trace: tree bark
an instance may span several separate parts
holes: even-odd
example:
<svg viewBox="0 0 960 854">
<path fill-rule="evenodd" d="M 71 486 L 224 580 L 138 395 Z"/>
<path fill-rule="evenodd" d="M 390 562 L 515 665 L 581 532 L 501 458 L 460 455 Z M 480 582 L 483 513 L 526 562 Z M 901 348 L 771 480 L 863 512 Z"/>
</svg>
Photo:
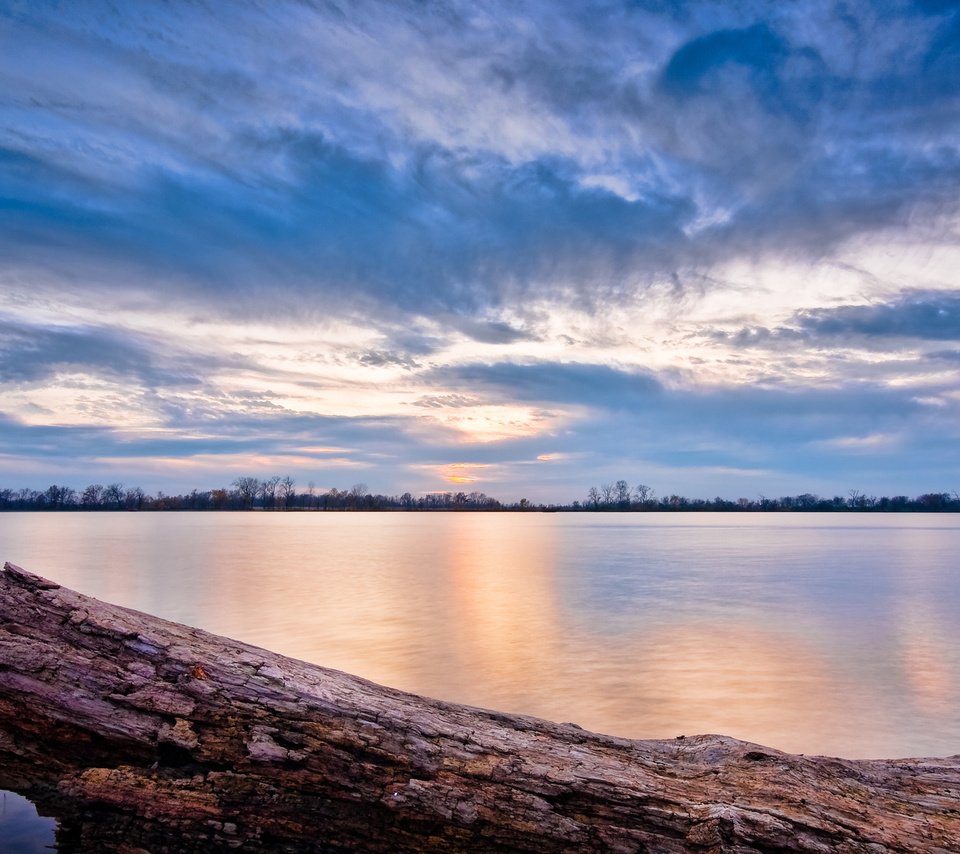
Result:
<svg viewBox="0 0 960 854">
<path fill-rule="evenodd" d="M 244 851 L 403 852 L 440 851 L 501 852 L 955 852 L 960 849 L 960 758 L 860 762 L 791 755 L 714 734 L 663 741 L 635 741 L 594 734 L 578 727 L 429 700 L 84 596 L 7 563 L 0 581 L 0 784 L 24 792 L 61 816 L 61 850 L 206 852 L 239 848 Z"/>
</svg>

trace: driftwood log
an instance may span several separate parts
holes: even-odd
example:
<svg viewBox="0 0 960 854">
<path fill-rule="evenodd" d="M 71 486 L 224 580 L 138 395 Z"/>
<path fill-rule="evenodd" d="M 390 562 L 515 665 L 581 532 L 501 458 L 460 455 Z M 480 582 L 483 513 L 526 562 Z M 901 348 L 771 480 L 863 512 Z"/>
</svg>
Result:
<svg viewBox="0 0 960 854">
<path fill-rule="evenodd" d="M 797 756 L 720 736 L 696 736 L 667 741 L 635 741 L 594 734 L 579 728 L 426 699 L 87 597 L 8 564 L 0 575 L 0 786 L 18 789 L 61 815 L 61 851 L 315 851 L 756 852 L 960 852 L 960 758 L 861 762 Z"/>
</svg>

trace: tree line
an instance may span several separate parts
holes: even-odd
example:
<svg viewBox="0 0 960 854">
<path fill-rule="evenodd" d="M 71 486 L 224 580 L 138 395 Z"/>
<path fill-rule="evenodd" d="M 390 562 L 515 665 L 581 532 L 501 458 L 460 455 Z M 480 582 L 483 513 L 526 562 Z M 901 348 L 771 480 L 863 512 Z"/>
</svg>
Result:
<svg viewBox="0 0 960 854">
<path fill-rule="evenodd" d="M 199 510 L 229 511 L 248 510 L 286 511 L 401 510 L 504 510 L 500 502 L 482 492 L 432 493 L 417 497 L 408 492 L 395 496 L 372 493 L 365 484 L 359 483 L 347 489 L 318 490 L 312 482 L 302 491 L 291 476 L 274 476 L 262 479 L 243 475 L 228 486 L 209 490 L 193 490 L 187 494 L 168 495 L 161 492 L 151 495 L 139 487 L 125 487 L 123 483 L 93 484 L 81 489 L 55 484 L 44 490 L 0 488 L 0 510 L 154 511 Z"/>
<path fill-rule="evenodd" d="M 654 511 L 667 512 L 700 511 L 723 512 L 840 512 L 844 511 L 875 512 L 960 512 L 960 492 L 930 492 L 912 498 L 904 495 L 876 497 L 857 489 L 850 489 L 846 496 L 822 497 L 812 493 L 805 493 L 795 496 L 744 498 L 733 500 L 717 497 L 713 499 L 690 498 L 674 493 L 657 498 L 654 488 L 642 483 L 632 488 L 625 479 L 589 488 L 585 501 L 574 501 L 569 509 L 604 511 Z"/>
<path fill-rule="evenodd" d="M 417 497 L 406 491 L 399 496 L 373 493 L 361 482 L 347 489 L 318 489 L 312 482 L 300 490 L 291 476 L 260 478 L 245 476 L 234 479 L 231 486 L 176 495 L 150 494 L 138 486 L 128 487 L 121 483 L 92 484 L 82 489 L 53 484 L 44 490 L 0 488 L 0 511 L 208 511 L 462 511 L 681 512 L 960 512 L 960 493 L 932 492 L 913 497 L 903 495 L 876 497 L 853 488 L 844 496 L 823 497 L 809 493 L 792 496 L 727 499 L 719 497 L 712 499 L 690 498 L 675 493 L 658 497 L 651 486 L 641 483 L 632 487 L 625 479 L 590 487 L 584 499 L 565 504 L 539 504 L 524 498 L 508 504 L 480 492 L 432 492 Z"/>
</svg>

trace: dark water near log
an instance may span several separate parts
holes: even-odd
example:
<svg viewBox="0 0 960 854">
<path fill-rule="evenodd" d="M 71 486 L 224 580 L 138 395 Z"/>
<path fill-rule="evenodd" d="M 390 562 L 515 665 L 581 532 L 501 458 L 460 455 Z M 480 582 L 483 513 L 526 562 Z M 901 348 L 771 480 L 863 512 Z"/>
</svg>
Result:
<svg viewBox="0 0 960 854">
<path fill-rule="evenodd" d="M 38 816 L 36 808 L 31 802 L 17 794 L 10 792 L 0 791 L 0 850 L 6 854 L 39 854 L 54 849 L 56 821 L 52 818 Z"/>
<path fill-rule="evenodd" d="M 577 723 L 587 728 L 634 738 L 717 732 L 797 752 L 872 758 L 955 754 L 960 743 L 960 517 L 931 515 L 361 514 L 77 514 L 0 515 L 0 557 L 92 595 L 426 695 Z"/>
</svg>

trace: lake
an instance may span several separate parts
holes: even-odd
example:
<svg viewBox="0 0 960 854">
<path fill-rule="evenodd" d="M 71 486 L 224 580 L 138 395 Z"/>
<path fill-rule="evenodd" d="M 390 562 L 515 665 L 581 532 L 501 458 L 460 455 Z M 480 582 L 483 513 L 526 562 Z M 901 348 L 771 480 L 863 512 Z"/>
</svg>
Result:
<svg viewBox="0 0 960 854">
<path fill-rule="evenodd" d="M 722 733 L 794 752 L 868 758 L 956 754 L 960 743 L 960 516 L 845 514 L 205 513 L 9 513 L 0 515 L 0 557 L 82 592 L 407 690 L 449 700 L 576 723 L 591 730 L 638 738 L 670 738 L 681 734 Z"/>
<path fill-rule="evenodd" d="M 44 854 L 55 849 L 56 820 L 52 818 L 38 816 L 36 808 L 30 801 L 12 792 L 0 791 L 0 849 L 7 854 Z"/>
</svg>

